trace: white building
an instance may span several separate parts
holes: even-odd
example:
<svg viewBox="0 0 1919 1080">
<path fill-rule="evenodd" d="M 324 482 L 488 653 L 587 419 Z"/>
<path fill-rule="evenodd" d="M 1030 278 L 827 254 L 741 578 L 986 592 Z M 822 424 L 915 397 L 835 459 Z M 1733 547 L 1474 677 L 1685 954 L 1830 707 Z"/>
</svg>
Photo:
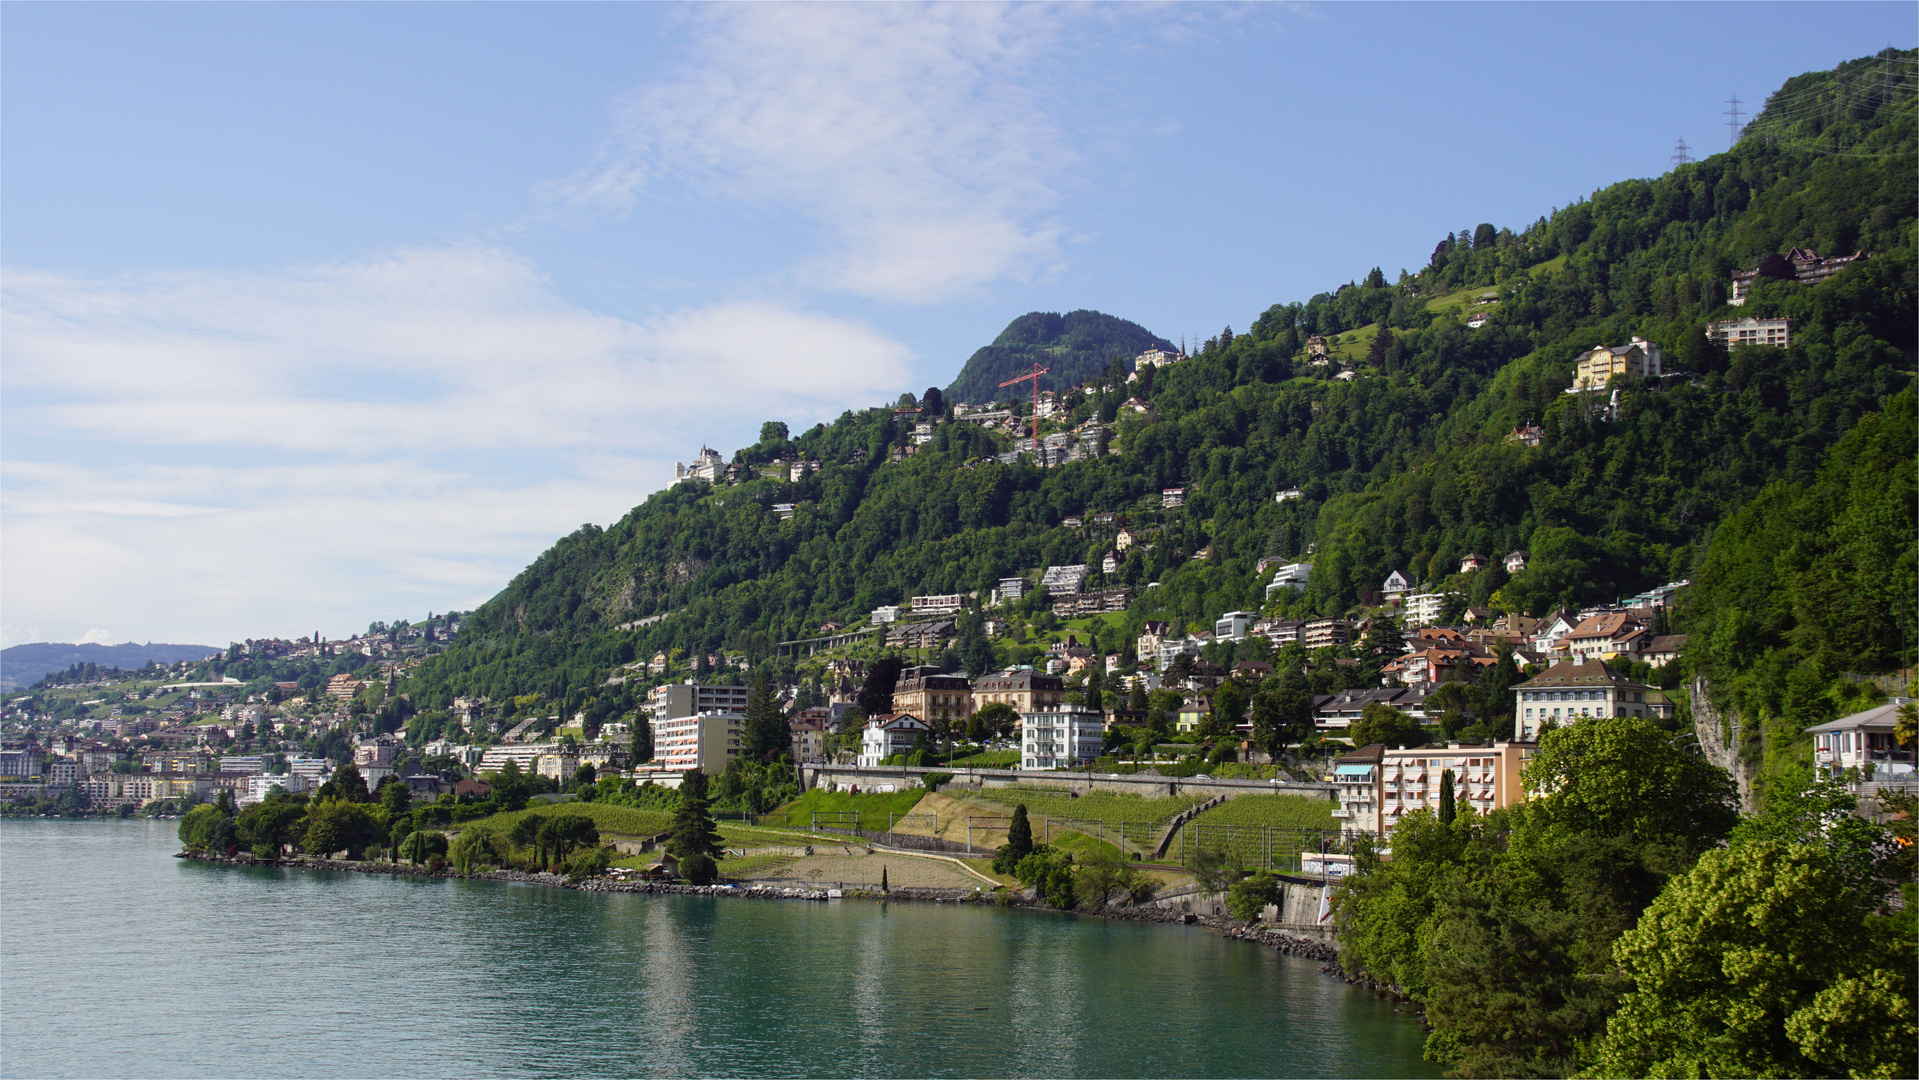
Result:
<svg viewBox="0 0 1919 1080">
<path fill-rule="evenodd" d="M 1281 504 L 1293 500 L 1303 498 L 1303 494 L 1301 490 L 1295 487 L 1281 490 L 1276 493 L 1275 498 L 1275 502 Z"/>
<path fill-rule="evenodd" d="M 1084 579 L 1091 574 L 1091 566 L 1084 564 L 1049 566 L 1042 576 L 1041 585 L 1047 592 L 1055 596 L 1077 594 L 1083 591 Z"/>
<path fill-rule="evenodd" d="M 861 749 L 856 763 L 863 768 L 880 766 L 886 757 L 908 753 L 917 738 L 923 734 L 931 738 L 931 726 L 914 715 L 897 713 L 873 718 L 862 732 Z"/>
<path fill-rule="evenodd" d="M 1247 611 L 1235 611 L 1226 613 L 1216 620 L 1214 638 L 1221 641 L 1237 641 L 1246 635 L 1256 617 L 1256 613 Z"/>
<path fill-rule="evenodd" d="M 1729 349 L 1745 345 L 1771 345 L 1783 348 L 1789 347 L 1791 319 L 1783 317 L 1762 319 L 1748 316 L 1742 319 L 1713 321 L 1708 324 L 1707 335 L 1722 347 Z"/>
<path fill-rule="evenodd" d="M 1269 601 L 1279 592 L 1289 590 L 1302 590 L 1306 588 L 1310 576 L 1311 564 L 1296 563 L 1286 565 L 1279 568 L 1265 591 L 1265 598 Z"/>
<path fill-rule="evenodd" d="M 274 789 L 278 788 L 292 794 L 307 792 L 314 786 L 303 776 L 291 773 L 283 775 L 262 774 L 247 776 L 245 787 L 238 801 L 242 805 L 249 805 L 264 801 Z"/>
<path fill-rule="evenodd" d="M 1407 596 L 1404 602 L 1405 625 L 1409 628 L 1435 624 L 1440 619 L 1448 593 L 1420 593 Z"/>
<path fill-rule="evenodd" d="M 1913 699 L 1895 698 L 1885 704 L 1806 729 L 1815 737 L 1815 768 L 1820 775 L 1842 778 L 1847 770 L 1857 770 L 1861 778 L 1883 779 L 1889 776 L 1912 776 L 1915 771 L 1913 751 L 1895 744 L 1893 731 L 1899 707 Z"/>
<path fill-rule="evenodd" d="M 1051 710 L 1030 712 L 1022 718 L 1022 768 L 1030 770 L 1078 766 L 1094 760 L 1100 754 L 1103 730 L 1103 712 L 1089 707 L 1065 704 Z"/>
<path fill-rule="evenodd" d="M 912 610 L 915 615 L 936 615 L 957 613 L 966 606 L 967 597 L 963 594 L 947 594 L 915 597 L 911 602 Z"/>
<path fill-rule="evenodd" d="M 885 625 L 898 621 L 901 616 L 901 607 L 897 605 L 888 605 L 874 608 L 869 619 L 873 625 Z"/>
<path fill-rule="evenodd" d="M 1404 571 L 1395 570 L 1389 574 L 1382 586 L 1382 592 L 1388 600 L 1394 600 L 1413 589 L 1413 583 L 1411 579 Z"/>
</svg>

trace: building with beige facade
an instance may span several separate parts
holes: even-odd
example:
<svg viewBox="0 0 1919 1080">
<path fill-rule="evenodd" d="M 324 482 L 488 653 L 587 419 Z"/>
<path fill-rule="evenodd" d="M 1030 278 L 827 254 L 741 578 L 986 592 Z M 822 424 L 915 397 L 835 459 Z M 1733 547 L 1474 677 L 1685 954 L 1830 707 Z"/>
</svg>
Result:
<svg viewBox="0 0 1919 1080">
<path fill-rule="evenodd" d="M 1664 716 L 1670 707 L 1661 691 L 1610 670 L 1603 662 L 1560 661 L 1551 665 L 1545 672 L 1513 687 L 1519 738 L 1533 741 L 1548 722 L 1563 726 L 1581 718 L 1650 717 Z"/>
<path fill-rule="evenodd" d="M 745 713 L 736 711 L 721 711 L 682 716 L 652 721 L 654 738 L 654 757 L 651 770 L 682 774 L 697 767 L 710 777 L 723 771 L 730 760 L 742 753 Z"/>
<path fill-rule="evenodd" d="M 1438 812 L 1443 774 L 1453 772 L 1456 810 L 1482 815 L 1521 802 L 1525 797 L 1520 772 L 1537 747 L 1532 742 L 1495 742 L 1489 745 L 1451 744 L 1392 750 L 1376 743 L 1335 759 L 1333 780 L 1339 805 L 1332 816 L 1346 829 L 1385 837 L 1405 814 L 1422 809 Z"/>
<path fill-rule="evenodd" d="M 930 723 L 936 728 L 963 724 L 973 711 L 973 687 L 971 681 L 959 673 L 947 674 L 931 664 L 902 669 L 893 694 L 893 707 L 896 712 L 912 714 Z"/>
<path fill-rule="evenodd" d="M 1063 678 L 1047 674 L 1030 667 L 1022 666 L 984 675 L 973 684 L 971 708 L 976 712 L 988 704 L 1005 703 L 1021 715 L 1040 710 L 1052 710 L 1064 703 L 1065 694 Z"/>
</svg>

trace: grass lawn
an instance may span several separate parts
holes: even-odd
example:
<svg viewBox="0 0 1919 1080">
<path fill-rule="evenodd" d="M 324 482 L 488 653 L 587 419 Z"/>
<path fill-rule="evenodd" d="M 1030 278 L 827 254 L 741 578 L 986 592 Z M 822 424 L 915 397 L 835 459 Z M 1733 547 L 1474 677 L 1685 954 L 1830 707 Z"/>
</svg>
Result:
<svg viewBox="0 0 1919 1080">
<path fill-rule="evenodd" d="M 1234 824 L 1331 830 L 1338 828 L 1331 815 L 1335 804 L 1328 799 L 1297 795 L 1249 795 L 1232 797 L 1221 805 L 1197 815 L 1192 821 L 1204 824 Z"/>
<path fill-rule="evenodd" d="M 1101 791 L 1081 792 L 1077 798 L 1063 789 L 1015 786 L 1006 788 L 991 788 L 954 796 L 995 804 L 1009 814 L 1013 807 L 1022 803 L 1027 806 L 1029 817 L 1048 817 L 1111 822 L 1165 822 L 1193 804 L 1204 801 L 1203 797 L 1152 798 L 1136 795 Z"/>
<path fill-rule="evenodd" d="M 803 830 L 811 826 L 813 813 L 859 813 L 859 828 L 872 831 L 887 831 L 898 817 L 908 814 L 927 793 L 923 788 L 894 792 L 868 793 L 830 792 L 816 788 L 807 791 L 802 797 L 762 817 L 761 821 L 764 826 L 786 826 Z M 823 825 L 842 827 L 837 821 L 824 821 Z"/>
<path fill-rule="evenodd" d="M 995 751 L 985 751 L 955 757 L 950 765 L 960 767 L 985 768 L 1005 768 L 1018 763 L 1020 752 L 1014 749 Z"/>
<path fill-rule="evenodd" d="M 668 812 L 574 801 L 560 804 L 537 804 L 521 811 L 500 813 L 460 824 L 458 828 L 485 826 L 504 832 L 510 830 L 520 818 L 529 815 L 551 816 L 565 814 L 583 814 L 593 819 L 597 829 L 603 834 L 637 837 L 653 836 L 666 831 L 672 819 Z"/>
</svg>

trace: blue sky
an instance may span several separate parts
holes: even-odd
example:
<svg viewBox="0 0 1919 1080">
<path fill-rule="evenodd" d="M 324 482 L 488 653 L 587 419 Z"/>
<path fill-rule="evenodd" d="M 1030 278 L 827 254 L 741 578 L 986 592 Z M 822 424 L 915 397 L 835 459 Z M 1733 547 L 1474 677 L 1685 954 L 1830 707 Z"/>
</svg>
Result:
<svg viewBox="0 0 1919 1080">
<path fill-rule="evenodd" d="M 1617 179 L 1663 173 L 1681 136 L 1701 155 L 1726 148 L 1725 101 L 1735 93 L 1753 111 L 1784 78 L 1915 39 L 1911 4 L 752 5 L 576 4 L 80 4 L 0 3 L 0 641 L 149 639 L 202 642 L 363 628 L 367 622 L 477 605 L 566 530 L 616 520 L 705 442 L 730 452 L 772 418 L 800 426 L 949 381 L 972 351 L 1025 311 L 1099 308 L 1174 339 L 1208 336 L 1381 267 L 1417 269 L 1443 234 L 1485 222 L 1517 227 Z"/>
</svg>

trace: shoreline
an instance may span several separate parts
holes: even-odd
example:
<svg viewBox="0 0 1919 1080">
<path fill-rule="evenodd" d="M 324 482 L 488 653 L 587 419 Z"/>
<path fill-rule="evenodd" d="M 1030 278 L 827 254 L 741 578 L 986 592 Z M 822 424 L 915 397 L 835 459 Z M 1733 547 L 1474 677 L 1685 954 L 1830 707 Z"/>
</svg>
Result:
<svg viewBox="0 0 1919 1080">
<path fill-rule="evenodd" d="M 825 890 L 790 886 L 722 885 L 700 886 L 669 883 L 590 878 L 573 884 L 563 874 L 494 870 L 463 874 L 447 868 L 436 871 L 394 863 L 309 858 L 267 860 L 247 855 L 223 856 L 181 851 L 173 857 L 222 865 L 313 869 L 429 879 L 493 881 L 543 885 L 582 892 L 721 897 L 819 902 L 831 899 Z M 1105 906 L 1095 911 L 1060 912 L 1015 893 L 1017 899 L 1003 904 L 985 891 L 901 886 L 887 891 L 856 890 L 843 893 L 843 899 L 982 904 L 1053 913 L 1085 915 L 1126 921 L 1205 926 L 1235 940 L 1266 946 L 1285 954 L 1320 962 L 1320 973 L 1398 1000 L 1400 995 L 1372 981 L 1349 977 L 1339 966 L 1336 946 L 1325 942 L 1230 919 L 1161 909 Z"/>
</svg>

